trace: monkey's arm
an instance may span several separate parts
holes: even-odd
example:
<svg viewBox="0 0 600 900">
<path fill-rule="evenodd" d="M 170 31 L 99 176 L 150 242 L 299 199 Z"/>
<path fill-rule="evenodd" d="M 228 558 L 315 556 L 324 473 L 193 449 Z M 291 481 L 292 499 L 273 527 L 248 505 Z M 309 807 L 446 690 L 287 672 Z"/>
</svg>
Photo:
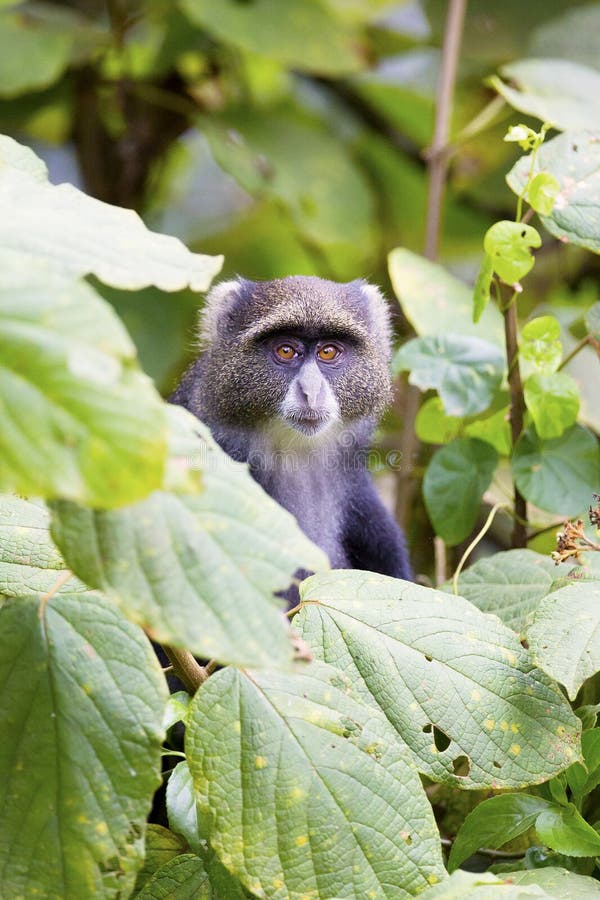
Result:
<svg viewBox="0 0 600 900">
<path fill-rule="evenodd" d="M 414 577 L 408 556 L 404 535 L 402 530 L 380 500 L 369 474 L 362 470 L 357 477 L 345 520 L 342 541 L 353 568 L 361 569 L 413 581 Z"/>
</svg>

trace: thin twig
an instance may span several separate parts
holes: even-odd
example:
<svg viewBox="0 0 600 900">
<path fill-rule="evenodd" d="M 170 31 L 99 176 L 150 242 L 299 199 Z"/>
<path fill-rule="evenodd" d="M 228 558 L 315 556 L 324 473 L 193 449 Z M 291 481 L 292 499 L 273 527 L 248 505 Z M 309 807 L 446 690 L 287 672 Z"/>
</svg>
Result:
<svg viewBox="0 0 600 900">
<path fill-rule="evenodd" d="M 523 851 L 517 852 L 504 851 L 481 847 L 477 849 L 476 853 L 487 856 L 493 859 L 501 859 L 508 860 L 524 858 L 525 854 Z M 454 841 L 451 839 L 442 837 L 440 840 L 442 845 L 447 848 L 452 848 Z"/>
<path fill-rule="evenodd" d="M 503 311 L 504 318 L 510 397 L 510 423 L 513 449 L 516 444 L 523 430 L 524 414 L 524 398 L 518 356 L 518 328 L 516 303 L 510 301 Z M 514 493 L 514 504 L 515 518 L 512 536 L 512 548 L 518 548 L 525 547 L 527 540 L 527 502 L 518 489 L 515 482 Z"/>
<path fill-rule="evenodd" d="M 434 539 L 435 580 L 436 587 L 438 587 L 447 580 L 447 556 L 445 543 L 441 537 L 437 536 Z"/>
<path fill-rule="evenodd" d="M 193 695 L 197 690 L 208 678 L 208 674 L 203 666 L 201 666 L 190 652 L 162 644 L 163 648 L 168 658 L 172 664 L 174 673 L 181 681 L 188 692 Z"/>
<path fill-rule="evenodd" d="M 558 372 L 565 367 L 584 347 L 590 343 L 590 335 L 588 334 L 578 342 L 578 343 L 568 355 L 563 359 L 558 368 Z"/>
<path fill-rule="evenodd" d="M 438 254 L 442 210 L 448 164 L 448 142 L 450 123 L 458 60 L 467 0 L 450 0 L 447 15 L 439 80 L 436 101 L 436 114 L 433 140 L 428 152 L 429 184 L 426 232 L 425 257 L 434 261 Z"/>
</svg>

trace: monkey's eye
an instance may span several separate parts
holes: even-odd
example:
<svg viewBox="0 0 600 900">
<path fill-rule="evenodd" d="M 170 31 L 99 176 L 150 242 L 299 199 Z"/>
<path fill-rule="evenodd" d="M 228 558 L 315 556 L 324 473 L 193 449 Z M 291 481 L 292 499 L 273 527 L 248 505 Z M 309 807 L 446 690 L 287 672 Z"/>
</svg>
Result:
<svg viewBox="0 0 600 900">
<path fill-rule="evenodd" d="M 330 362 L 336 359 L 339 355 L 341 351 L 336 346 L 331 344 L 328 344 L 321 347 L 317 352 L 318 357 L 325 362 Z"/>
<path fill-rule="evenodd" d="M 297 356 L 297 352 L 294 347 L 286 343 L 284 343 L 276 347 L 275 352 L 280 359 L 284 361 L 291 361 Z"/>
</svg>

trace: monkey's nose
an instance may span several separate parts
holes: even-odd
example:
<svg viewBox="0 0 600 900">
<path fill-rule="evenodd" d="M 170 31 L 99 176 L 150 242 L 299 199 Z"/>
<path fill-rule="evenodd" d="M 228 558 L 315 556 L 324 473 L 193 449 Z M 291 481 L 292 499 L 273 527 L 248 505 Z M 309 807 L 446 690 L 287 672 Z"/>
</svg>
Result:
<svg viewBox="0 0 600 900">
<path fill-rule="evenodd" d="M 310 409 L 315 410 L 319 409 L 323 404 L 326 394 L 326 387 L 324 379 L 316 366 L 313 368 L 308 368 L 299 375 L 296 383 L 299 397 L 302 404 L 307 404 Z"/>
</svg>

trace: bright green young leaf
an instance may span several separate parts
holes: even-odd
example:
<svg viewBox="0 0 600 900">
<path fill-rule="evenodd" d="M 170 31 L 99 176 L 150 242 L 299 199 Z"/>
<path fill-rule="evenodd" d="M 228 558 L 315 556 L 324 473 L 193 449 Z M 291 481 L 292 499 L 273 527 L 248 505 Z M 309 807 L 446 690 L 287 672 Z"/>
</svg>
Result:
<svg viewBox="0 0 600 900">
<path fill-rule="evenodd" d="M 257 0 L 249 5 L 231 0 L 222 0 L 217 6 L 210 0 L 181 0 L 180 5 L 191 21 L 205 29 L 225 43 L 275 59 L 293 68 L 328 75 L 348 74 L 364 67 L 364 61 L 359 51 L 358 34 L 319 0 L 288 0 L 284 6 L 276 0 Z"/>
<path fill-rule="evenodd" d="M 566 517 L 578 515 L 588 507 L 592 493 L 600 483 L 600 449 L 597 438 L 588 430 L 575 424 L 559 438 L 544 441 L 536 433 L 534 428 L 530 427 L 523 433 L 516 445 L 511 465 L 514 478 L 522 495 L 541 509 Z"/>
<path fill-rule="evenodd" d="M 578 759 L 580 724 L 558 686 L 534 665 L 530 655 L 521 645 L 518 638 L 495 617 L 485 615 L 462 598 L 377 574 L 355 571 L 334 571 L 306 579 L 301 588 L 302 607 L 293 623 L 317 656 L 341 670 L 363 701 L 381 709 L 414 754 L 418 768 L 429 777 L 464 788 L 483 787 L 518 787 L 543 781 Z"/>
<path fill-rule="evenodd" d="M 431 397 L 426 400 L 420 408 L 415 420 L 415 431 L 418 438 L 423 442 L 435 444 L 446 444 L 457 436 L 461 428 L 462 420 L 457 417 L 447 415 L 444 410 L 441 399 L 437 397 Z"/>
<path fill-rule="evenodd" d="M 166 731 L 178 722 L 185 722 L 189 708 L 190 696 L 186 691 L 176 691 L 170 694 L 163 719 L 163 729 Z"/>
<path fill-rule="evenodd" d="M 246 888 L 260 896 L 281 897 L 308 895 L 328 897 L 381 896 L 408 897 L 444 877 L 439 838 L 431 810 L 409 752 L 383 714 L 351 697 L 349 682 L 334 668 L 315 662 L 285 674 L 272 671 L 265 673 L 225 669 L 208 679 L 194 696 L 186 736 L 186 750 L 208 839 L 224 865 L 240 879 Z"/>
<path fill-rule="evenodd" d="M 448 878 L 438 885 L 428 889 L 419 896 L 424 900 L 537 900 L 554 900 L 554 896 L 547 893 L 541 888 L 534 884 L 523 887 L 516 886 L 504 873 L 497 875 L 490 872 L 475 873 L 457 870 Z"/>
<path fill-rule="evenodd" d="M 512 441 L 509 417 L 509 408 L 506 404 L 490 414 L 486 413 L 464 426 L 464 436 L 479 439 L 490 444 L 500 455 L 509 456 L 512 450 Z M 497 396 L 498 401 L 502 398 L 503 394 Z M 493 402 L 492 409 L 497 401 Z"/>
<path fill-rule="evenodd" d="M 214 896 L 212 891 L 208 874 L 205 868 L 203 860 L 193 854 L 183 853 L 169 860 L 153 873 L 145 883 L 141 891 L 135 895 L 136 900 L 213 900 Z"/>
<path fill-rule="evenodd" d="M 584 819 L 572 804 L 566 807 L 553 804 L 540 813 L 535 822 L 535 828 L 540 841 L 552 849 L 569 856 L 577 857 L 594 856 L 600 856 L 600 834 L 589 824 Z"/>
<path fill-rule="evenodd" d="M 501 313 L 495 305 L 487 305 L 478 323 L 473 323 L 473 292 L 466 284 L 448 272 L 445 268 L 403 248 L 396 248 L 389 253 L 388 262 L 390 276 L 395 293 L 408 320 L 419 336 L 444 335 L 451 333 L 474 336 L 489 341 L 499 347 L 504 347 L 504 327 Z"/>
<path fill-rule="evenodd" d="M 167 862 L 177 856 L 187 852 L 188 848 L 184 839 L 160 825 L 151 823 L 147 826 L 145 844 L 145 856 L 143 866 L 139 871 L 136 880 L 135 891 L 139 891 L 153 874 L 157 870 Z M 134 896 L 138 896 L 134 891 Z"/>
<path fill-rule="evenodd" d="M 73 41 L 72 34 L 67 30 L 56 32 L 43 27 L 43 23 L 32 20 L 20 11 L 2 10 L 0 14 L 0 96 L 11 97 L 33 90 L 40 90 L 56 81 L 68 65 Z"/>
<path fill-rule="evenodd" d="M 166 801 L 169 826 L 173 832 L 183 837 L 194 852 L 199 853 L 203 847 L 198 831 L 198 819 L 191 775 L 187 761 L 183 759 L 169 775 L 166 792 Z"/>
<path fill-rule="evenodd" d="M 491 258 L 494 270 L 503 281 L 511 285 L 519 281 L 530 271 L 534 264 L 534 259 L 530 252 L 530 248 L 537 248 L 541 246 L 541 238 L 536 229 L 531 226 L 507 220 L 502 220 L 491 226 L 484 238 L 484 249 Z"/>
<path fill-rule="evenodd" d="M 490 299 L 490 294 L 491 284 L 494 272 L 494 259 L 486 252 L 475 284 L 473 295 L 473 322 L 478 323 Z"/>
<path fill-rule="evenodd" d="M 585 318 L 585 323 L 588 333 L 594 341 L 600 342 L 600 302 L 596 302 L 586 313 Z"/>
<path fill-rule="evenodd" d="M 153 793 L 160 783 L 161 720 L 168 690 L 149 640 L 100 597 L 62 594 L 45 603 L 32 596 L 7 600 L 0 608 L 0 713 L 4 738 L 0 745 L 0 801 L 4 839 L 0 845 L 3 897 L 115 897 L 129 895 L 143 859 L 143 835 Z"/>
<path fill-rule="evenodd" d="M 428 514 L 437 534 L 447 543 L 454 546 L 467 537 L 475 525 L 484 493 L 491 481 L 498 462 L 498 453 L 492 445 L 475 438 L 463 438 L 456 440 L 436 451 L 426 471 L 423 483 L 423 495 Z"/>
<path fill-rule="evenodd" d="M 560 188 L 550 216 L 541 215 L 542 223 L 549 232 L 563 242 L 585 247 L 596 253 L 600 253 L 600 230 L 598 224 L 598 210 L 600 206 L 600 142 L 598 133 L 593 131 L 576 131 L 559 135 L 541 146 L 535 164 L 535 171 L 549 172 L 559 181 Z M 529 177 L 530 161 L 527 156 L 516 163 L 507 176 L 508 185 L 517 195 L 521 193 Z M 593 127 L 589 106 L 586 105 L 586 128 Z M 600 72 L 596 76 L 600 81 Z"/>
<path fill-rule="evenodd" d="M 522 632 L 529 617 L 549 591 L 557 576 L 566 566 L 557 567 L 549 557 L 524 548 L 496 553 L 492 556 L 481 559 L 460 574 L 458 582 L 459 593 L 483 612 L 496 615 L 510 628 L 518 633 Z M 452 585 L 449 581 L 442 589 L 452 593 Z"/>
<path fill-rule="evenodd" d="M 459 830 L 453 843 L 448 862 L 448 868 L 450 872 L 454 871 L 469 857 L 482 847 L 497 849 L 524 833 L 533 826 L 539 814 L 553 805 L 549 801 L 523 793 L 507 793 L 489 798 L 478 805 L 468 814 Z"/>
<path fill-rule="evenodd" d="M 0 207 L 11 210 L 11 215 L 0 218 L 0 285 L 11 288 L 38 285 L 48 282 L 93 274 L 106 284 L 131 290 L 154 285 L 166 291 L 179 290 L 189 285 L 194 291 L 205 291 L 221 268 L 223 259 L 192 253 L 176 238 L 149 231 L 134 211 L 110 205 L 88 196 L 69 184 L 54 185 L 29 170 L 31 151 L 18 145 L 12 138 L 0 134 Z"/>
<path fill-rule="evenodd" d="M 452 334 L 415 338 L 403 345 L 393 359 L 392 367 L 395 374 L 403 370 L 410 370 L 409 382 L 422 390 L 437 389 L 446 413 L 451 416 L 460 417 L 474 415 L 488 408 L 502 380 L 505 367 L 504 355 L 493 344 L 475 337 Z"/>
<path fill-rule="evenodd" d="M 137 367 L 134 347 L 115 313 L 87 284 L 74 282 L 0 291 L 0 484 L 3 489 L 32 496 L 63 497 L 104 508 L 139 500 L 161 485 L 166 454 L 165 406 L 149 379 Z"/>
<path fill-rule="evenodd" d="M 539 605 L 527 634 L 530 647 L 538 665 L 553 678 L 565 686 L 570 697 L 574 699 L 584 681 L 600 670 L 600 582 L 575 582 L 549 594 Z"/>
<path fill-rule="evenodd" d="M 593 878 L 554 866 L 550 866 L 533 870 L 511 871 L 503 872 L 501 876 L 512 882 L 516 886 L 539 886 L 544 889 L 553 900 L 592 900 L 600 895 L 600 882 Z"/>
<path fill-rule="evenodd" d="M 503 139 L 506 142 L 517 142 L 522 149 L 526 151 L 531 149 L 538 142 L 539 138 L 538 134 L 528 126 L 521 124 L 515 126 L 510 126 Z"/>
<path fill-rule="evenodd" d="M 56 589 L 67 568 L 49 533 L 50 517 L 47 508 L 40 502 L 34 502 L 8 495 L 0 495 L 0 596 L 11 597 L 33 594 L 39 595 L 54 589 L 56 593 L 75 593 L 88 590 L 87 586 L 73 576 Z"/>
<path fill-rule="evenodd" d="M 580 397 L 577 382 L 571 376 L 561 372 L 548 375 L 533 374 L 526 381 L 524 387 L 524 397 L 527 408 L 531 414 L 537 433 L 541 439 L 559 438 L 564 431 L 576 422 L 580 405 Z"/>
<path fill-rule="evenodd" d="M 554 316 L 546 315 L 537 317 L 526 323 L 522 330 L 519 345 L 519 352 L 523 378 L 528 378 L 530 374 L 549 375 L 556 372 L 561 362 L 563 349 L 560 337 L 560 324 Z"/>
<path fill-rule="evenodd" d="M 551 214 L 557 196 L 560 190 L 560 185 L 556 178 L 551 174 L 547 172 L 540 172 L 533 178 L 528 191 L 528 201 L 532 207 L 537 213 L 547 216 Z"/>
<path fill-rule="evenodd" d="M 52 533 L 70 568 L 89 585 L 102 590 L 128 618 L 150 630 L 155 640 L 189 649 L 198 656 L 246 665 L 284 664 L 291 657 L 292 649 L 285 619 L 278 610 L 285 604 L 273 594 L 289 587 L 297 569 L 315 570 L 328 566 L 325 556 L 301 531 L 291 515 L 271 499 L 251 477 L 246 466 L 230 459 L 214 442 L 205 427 L 180 407 L 169 407 L 169 417 L 190 432 L 189 459 L 201 475 L 204 490 L 197 495 L 156 492 L 140 504 L 108 512 L 89 509 L 65 502 L 55 503 Z"/>
<path fill-rule="evenodd" d="M 496 76 L 489 79 L 489 84 L 499 92 L 509 104 L 519 111 L 530 114 L 544 122 L 549 122 L 562 131 L 591 128 L 600 118 L 600 72 L 572 60 L 550 59 L 524 59 L 505 65 L 500 70 L 503 77 L 517 86 L 511 87 Z"/>
</svg>

